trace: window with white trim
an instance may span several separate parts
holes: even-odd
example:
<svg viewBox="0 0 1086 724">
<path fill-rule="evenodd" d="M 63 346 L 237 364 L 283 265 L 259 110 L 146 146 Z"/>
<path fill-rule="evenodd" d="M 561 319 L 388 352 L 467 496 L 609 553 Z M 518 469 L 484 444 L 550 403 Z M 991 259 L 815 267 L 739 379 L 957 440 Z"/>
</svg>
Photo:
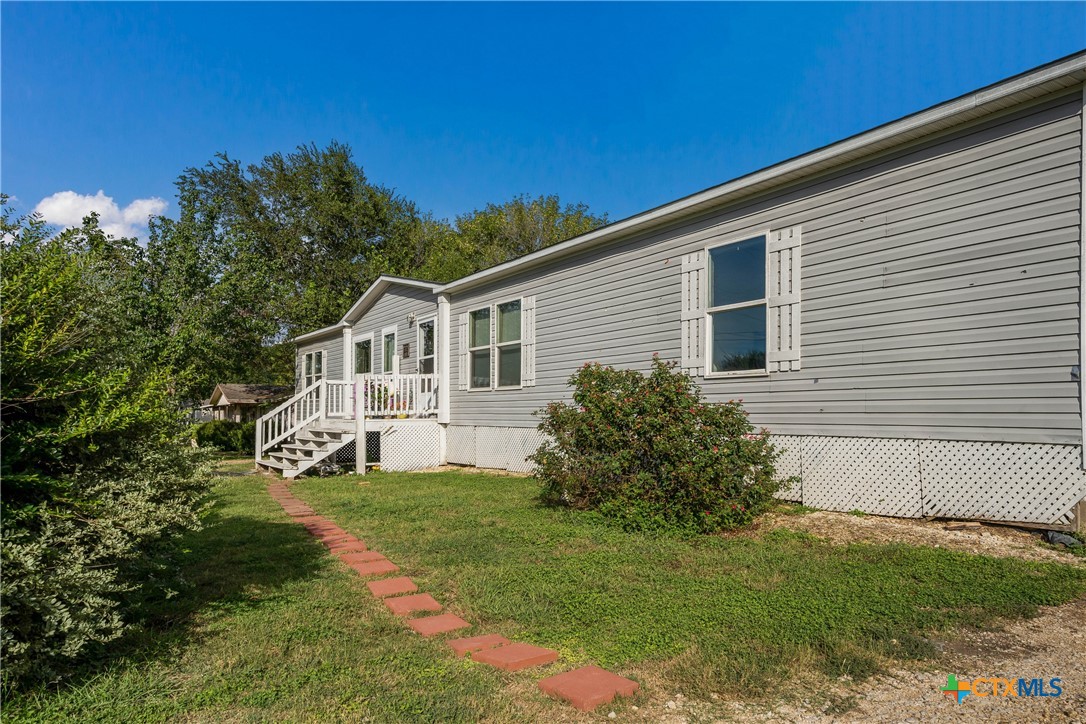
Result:
<svg viewBox="0 0 1086 724">
<path fill-rule="evenodd" d="M 382 351 L 383 355 L 382 359 L 383 371 L 384 374 L 395 374 L 399 372 L 396 368 L 396 348 L 397 338 L 396 327 L 382 329 Z"/>
<path fill-rule="evenodd" d="M 497 312 L 495 350 L 497 365 L 497 387 L 517 387 L 521 386 L 522 356 L 521 313 L 522 301 L 518 299 L 496 305 Z"/>
<path fill-rule="evenodd" d="M 457 366 L 459 371 L 458 390 L 518 389 L 535 386 L 535 335 L 536 297 L 530 295 L 459 313 L 458 318 L 458 337 Z"/>
<path fill-rule="evenodd" d="M 489 389 L 491 385 L 491 309 L 487 307 L 469 312 L 469 385 L 471 389 Z"/>
<path fill-rule="evenodd" d="M 435 320 L 419 321 L 417 332 L 418 366 L 418 374 L 434 374 L 435 370 L 436 349 L 435 338 Z"/>
<path fill-rule="evenodd" d="M 305 387 L 308 387 L 323 378 L 323 370 L 324 352 L 321 350 L 304 354 L 304 369 Z"/>
<path fill-rule="evenodd" d="M 372 337 L 354 343 L 354 362 L 355 374 L 368 374 L 372 373 L 373 367 L 373 344 Z"/>
<path fill-rule="evenodd" d="M 766 291 L 767 249 L 766 235 L 755 237 L 708 248 L 708 299 L 706 309 L 709 374 L 737 374 L 766 371 L 767 310 L 768 300 Z"/>
</svg>

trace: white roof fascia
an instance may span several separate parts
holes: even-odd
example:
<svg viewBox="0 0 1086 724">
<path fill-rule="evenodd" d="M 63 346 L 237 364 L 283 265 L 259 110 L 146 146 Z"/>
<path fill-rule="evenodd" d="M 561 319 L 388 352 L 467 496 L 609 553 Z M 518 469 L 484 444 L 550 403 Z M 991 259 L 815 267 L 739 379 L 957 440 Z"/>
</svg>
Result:
<svg viewBox="0 0 1086 724">
<path fill-rule="evenodd" d="M 435 293 L 439 285 L 431 282 L 387 275 L 380 275 L 370 286 L 359 299 L 348 311 L 341 320 L 340 325 L 353 323 L 372 304 L 389 285 L 396 284 L 427 290 Z"/>
<path fill-rule="evenodd" d="M 341 321 L 333 325 L 310 332 L 300 335 L 291 339 L 290 342 L 295 343 L 300 343 L 316 339 L 341 330 L 345 327 L 350 326 L 345 322 Z"/>
</svg>

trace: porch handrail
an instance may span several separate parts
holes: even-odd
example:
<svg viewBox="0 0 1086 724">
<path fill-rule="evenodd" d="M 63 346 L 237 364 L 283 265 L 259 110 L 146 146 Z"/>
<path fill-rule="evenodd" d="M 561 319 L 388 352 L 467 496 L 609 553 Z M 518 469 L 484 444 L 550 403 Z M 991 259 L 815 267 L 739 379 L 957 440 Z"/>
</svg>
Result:
<svg viewBox="0 0 1086 724">
<path fill-rule="evenodd" d="M 324 380 L 318 380 L 301 391 L 259 419 L 256 425 L 256 456 L 258 460 L 262 459 L 264 452 L 291 435 L 296 433 L 306 425 L 321 418 L 321 400 L 323 396 Z"/>
</svg>

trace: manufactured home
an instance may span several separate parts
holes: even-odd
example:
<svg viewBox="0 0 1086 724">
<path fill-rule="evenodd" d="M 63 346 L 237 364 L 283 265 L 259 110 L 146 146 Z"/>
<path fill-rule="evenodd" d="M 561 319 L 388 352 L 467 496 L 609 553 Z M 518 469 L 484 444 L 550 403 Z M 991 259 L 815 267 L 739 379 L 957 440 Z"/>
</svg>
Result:
<svg viewBox="0 0 1086 724">
<path fill-rule="evenodd" d="M 783 450 L 782 471 L 802 481 L 786 494 L 812 507 L 906 517 L 932 516 L 1010 521 L 1055 527 L 1074 525 L 1086 493 L 1080 372 L 1083 356 L 1083 152 L 1086 51 L 828 146 L 447 284 L 381 276 L 336 325 L 297 337 L 297 394 L 258 424 L 258 462 L 292 477 L 325 458 L 379 462 L 383 469 L 413 469 L 445 463 L 522 471 L 541 439 L 533 413 L 552 400 L 568 399 L 567 378 L 586 360 L 644 371 L 654 354 L 680 363 L 712 402 L 741 399 L 755 424 L 769 429 Z"/>
</svg>

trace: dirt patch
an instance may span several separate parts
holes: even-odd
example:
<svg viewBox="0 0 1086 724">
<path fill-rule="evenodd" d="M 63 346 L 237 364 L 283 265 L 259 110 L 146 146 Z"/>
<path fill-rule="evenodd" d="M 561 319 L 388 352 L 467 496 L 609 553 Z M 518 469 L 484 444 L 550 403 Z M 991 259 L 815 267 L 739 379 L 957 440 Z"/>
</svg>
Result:
<svg viewBox="0 0 1086 724">
<path fill-rule="evenodd" d="M 882 543 L 903 543 L 921 546 L 939 547 L 968 553 L 1002 557 L 1013 557 L 1031 561 L 1063 563 L 1073 565 L 1084 565 L 1084 559 L 1073 554 L 1042 546 L 1039 532 L 1006 526 L 982 524 L 977 527 L 963 530 L 948 530 L 952 522 L 890 518 L 868 515 L 861 516 L 825 511 L 819 511 L 801 515 L 770 513 L 762 519 L 762 529 L 786 528 L 806 532 L 833 542 L 844 544 L 861 542 Z"/>
<path fill-rule="evenodd" d="M 473 474 L 484 474 L 509 477 L 531 477 L 531 473 L 510 471 L 499 469 L 480 468 L 472 466 L 454 465 L 448 464 L 415 471 L 412 472 L 423 473 L 457 472 Z"/>
<path fill-rule="evenodd" d="M 801 690 L 793 702 L 770 706 L 733 701 L 712 694 L 708 700 L 690 699 L 677 692 L 654 696 L 637 710 L 621 706 L 619 718 L 637 721 L 691 722 L 712 721 L 809 722 L 936 722 L 945 721 L 1086 723 L 1086 597 L 1063 606 L 1042 608 L 1037 617 L 1012 623 L 1000 630 L 963 632 L 952 638 L 935 642 L 943 649 L 938 659 L 920 670 L 897 669 L 859 684 L 843 680 L 826 690 L 812 691 L 809 699 Z M 1058 697 L 995 696 L 968 696 L 960 704 L 942 694 L 949 673 L 964 682 L 980 678 L 1003 678 L 1016 683 L 1019 678 L 1048 680 L 1058 676 L 1063 693 Z M 989 693 L 991 684 L 981 685 L 981 693 Z"/>
</svg>

